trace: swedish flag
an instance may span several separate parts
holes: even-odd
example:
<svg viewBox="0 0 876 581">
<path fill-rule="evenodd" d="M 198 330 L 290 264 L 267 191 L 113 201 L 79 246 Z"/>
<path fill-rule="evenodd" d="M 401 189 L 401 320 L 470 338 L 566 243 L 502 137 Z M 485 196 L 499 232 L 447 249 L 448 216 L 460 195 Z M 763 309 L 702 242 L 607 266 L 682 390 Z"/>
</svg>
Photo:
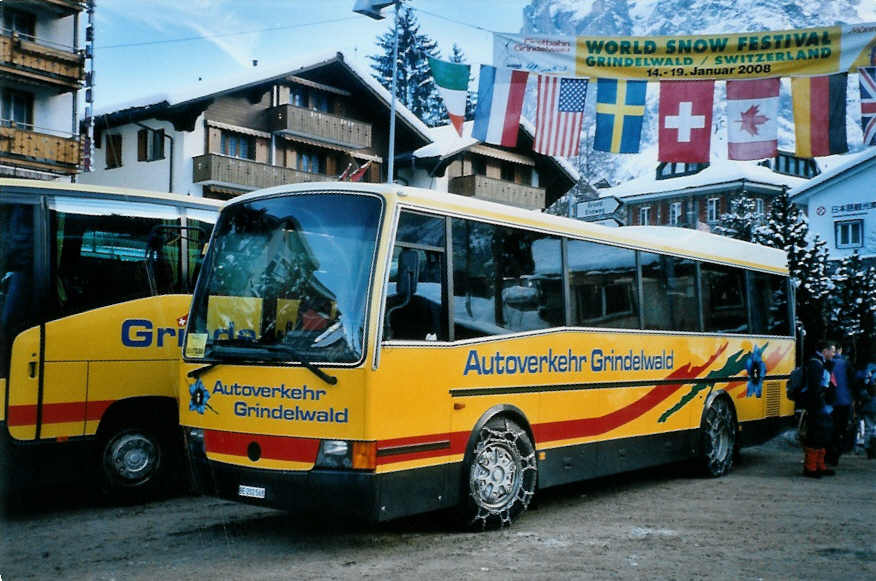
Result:
<svg viewBox="0 0 876 581">
<path fill-rule="evenodd" d="M 608 79 L 599 78 L 597 82 L 596 130 L 594 146 L 596 150 L 618 153 L 637 153 L 639 149 L 643 121 L 647 81 Z"/>
</svg>

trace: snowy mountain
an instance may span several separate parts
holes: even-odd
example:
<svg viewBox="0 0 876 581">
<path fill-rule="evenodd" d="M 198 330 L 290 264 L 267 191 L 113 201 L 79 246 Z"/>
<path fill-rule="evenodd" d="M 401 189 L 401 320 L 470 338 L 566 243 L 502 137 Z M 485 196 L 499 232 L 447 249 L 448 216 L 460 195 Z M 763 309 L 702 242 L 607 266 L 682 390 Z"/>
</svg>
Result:
<svg viewBox="0 0 876 581">
<path fill-rule="evenodd" d="M 683 34 L 733 33 L 768 30 L 779 30 L 876 21 L 876 0 L 788 0 L 781 2 L 761 0 L 533 0 L 524 10 L 524 25 L 521 32 L 530 34 L 624 36 L 659 36 Z M 614 184 L 654 171 L 657 164 L 657 83 L 649 83 L 646 115 L 641 153 L 637 155 L 622 155 L 593 152 L 591 148 L 595 127 L 595 84 L 589 91 L 581 156 L 572 162 L 579 167 L 583 176 L 593 184 L 603 177 Z M 711 155 L 712 159 L 726 159 L 725 82 L 718 81 L 716 86 Z M 850 150 L 860 149 L 862 140 L 860 117 L 858 79 L 856 74 L 849 74 L 847 132 Z M 789 79 L 782 79 L 778 148 L 793 151 L 794 139 Z M 525 112 L 533 118 L 535 89 L 530 86 Z M 824 167 L 832 162 L 824 157 L 818 161 Z"/>
</svg>

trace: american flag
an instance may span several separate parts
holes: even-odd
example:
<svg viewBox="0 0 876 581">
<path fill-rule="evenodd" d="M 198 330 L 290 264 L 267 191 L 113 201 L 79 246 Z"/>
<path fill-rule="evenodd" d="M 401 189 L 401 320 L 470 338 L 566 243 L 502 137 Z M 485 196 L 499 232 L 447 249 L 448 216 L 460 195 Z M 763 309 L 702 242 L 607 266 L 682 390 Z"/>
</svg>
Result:
<svg viewBox="0 0 876 581">
<path fill-rule="evenodd" d="M 858 71 L 859 75 L 860 89 L 861 117 L 862 127 L 864 136 L 863 141 L 865 145 L 876 145 L 876 67 L 859 67 Z"/>
<path fill-rule="evenodd" d="M 570 156 L 577 155 L 588 83 L 587 79 L 571 78 L 561 78 L 553 76 L 538 75 L 538 96 L 534 150 L 545 155 Z"/>
</svg>

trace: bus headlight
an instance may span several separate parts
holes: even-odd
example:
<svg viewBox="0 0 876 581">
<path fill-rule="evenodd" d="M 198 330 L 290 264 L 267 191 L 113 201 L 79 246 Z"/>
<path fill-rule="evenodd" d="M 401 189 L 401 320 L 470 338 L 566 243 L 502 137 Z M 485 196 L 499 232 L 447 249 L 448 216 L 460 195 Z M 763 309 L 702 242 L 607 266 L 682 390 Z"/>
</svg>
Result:
<svg viewBox="0 0 876 581">
<path fill-rule="evenodd" d="M 368 442 L 337 440 L 321 440 L 314 468 L 352 469 L 357 470 L 373 470 L 376 466 L 376 442 Z"/>
</svg>

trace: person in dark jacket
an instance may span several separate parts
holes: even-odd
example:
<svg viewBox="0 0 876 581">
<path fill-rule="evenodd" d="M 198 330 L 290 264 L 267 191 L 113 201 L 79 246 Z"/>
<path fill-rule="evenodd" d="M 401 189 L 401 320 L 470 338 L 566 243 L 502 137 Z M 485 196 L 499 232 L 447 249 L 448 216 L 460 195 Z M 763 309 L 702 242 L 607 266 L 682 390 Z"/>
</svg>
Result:
<svg viewBox="0 0 876 581">
<path fill-rule="evenodd" d="M 852 405 L 854 401 L 853 385 L 854 377 L 854 372 L 848 361 L 842 354 L 842 346 L 837 346 L 836 353 L 832 360 L 832 373 L 836 386 L 832 413 L 834 426 L 832 439 L 827 449 L 825 460 L 828 465 L 837 466 L 841 455 L 850 449 L 851 434 L 849 429 L 852 416 Z"/>
<path fill-rule="evenodd" d="M 804 476 L 815 478 L 834 475 L 834 470 L 826 468 L 825 459 L 826 449 L 832 440 L 833 434 L 831 379 L 830 366 L 835 353 L 835 346 L 831 341 L 821 340 L 816 345 L 816 353 L 806 362 L 806 396 L 803 401 L 807 416 L 807 430 L 803 440 L 804 452 Z"/>
</svg>

